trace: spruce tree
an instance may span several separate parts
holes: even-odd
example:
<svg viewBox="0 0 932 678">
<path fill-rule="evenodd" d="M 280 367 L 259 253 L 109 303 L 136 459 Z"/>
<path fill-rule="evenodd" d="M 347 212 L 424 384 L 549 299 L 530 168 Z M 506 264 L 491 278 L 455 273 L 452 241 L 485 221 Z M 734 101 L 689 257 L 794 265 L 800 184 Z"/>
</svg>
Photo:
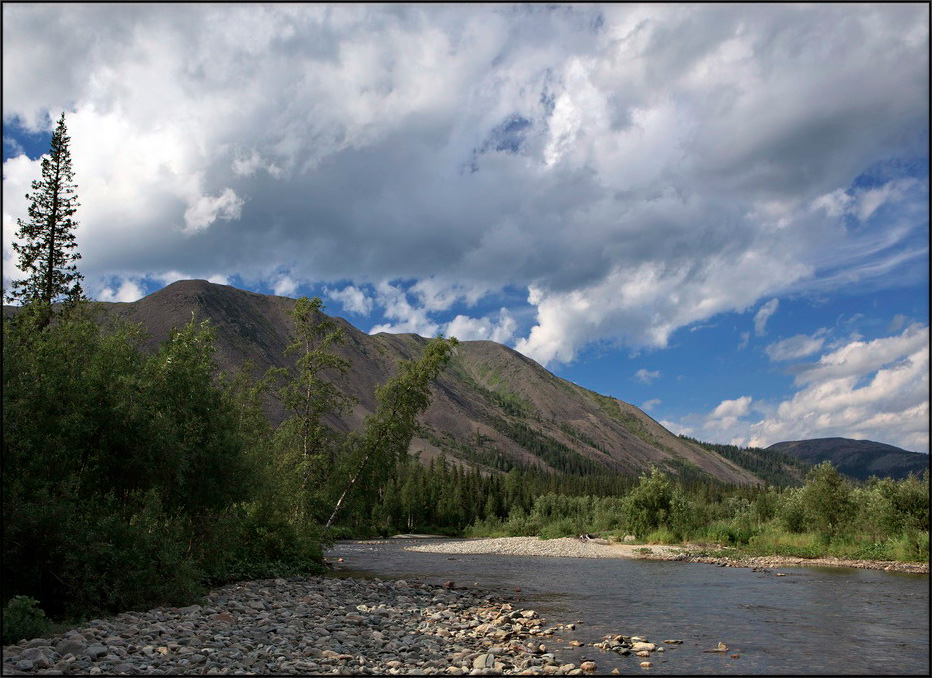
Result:
<svg viewBox="0 0 932 678">
<path fill-rule="evenodd" d="M 32 182 L 32 193 L 25 196 L 31 201 L 28 221 L 16 220 L 19 227 L 17 235 L 21 242 L 11 244 L 19 256 L 19 268 L 29 277 L 12 282 L 12 289 L 7 296 L 8 301 L 18 301 L 24 305 L 37 304 L 44 308 L 45 324 L 50 320 L 51 305 L 58 301 L 76 302 L 85 298 L 80 281 L 84 278 L 77 270 L 75 262 L 82 257 L 76 250 L 75 229 L 78 223 L 72 218 L 78 206 L 74 176 L 64 113 L 63 112 L 52 135 L 50 153 L 42 158 L 42 178 Z"/>
</svg>

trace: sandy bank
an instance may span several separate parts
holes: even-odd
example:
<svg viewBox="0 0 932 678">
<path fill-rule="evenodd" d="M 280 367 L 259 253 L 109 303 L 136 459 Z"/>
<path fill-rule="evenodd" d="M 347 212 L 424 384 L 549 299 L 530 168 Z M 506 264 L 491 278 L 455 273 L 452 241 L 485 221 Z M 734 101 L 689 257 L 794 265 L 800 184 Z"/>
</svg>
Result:
<svg viewBox="0 0 932 678">
<path fill-rule="evenodd" d="M 770 569 L 797 566 L 849 567 L 921 574 L 929 574 L 929 563 L 906 563 L 890 561 L 862 560 L 850 560 L 835 558 L 820 558 L 808 559 L 782 556 L 740 557 L 713 557 L 701 555 L 699 546 L 644 545 L 609 543 L 602 541 L 585 541 L 575 538 L 564 538 L 545 540 L 535 537 L 505 537 L 498 538 L 455 540 L 406 547 L 406 550 L 426 552 L 468 555 L 473 554 L 496 554 L 545 557 L 616 558 L 636 558 L 704 563 L 722 566 Z"/>
</svg>

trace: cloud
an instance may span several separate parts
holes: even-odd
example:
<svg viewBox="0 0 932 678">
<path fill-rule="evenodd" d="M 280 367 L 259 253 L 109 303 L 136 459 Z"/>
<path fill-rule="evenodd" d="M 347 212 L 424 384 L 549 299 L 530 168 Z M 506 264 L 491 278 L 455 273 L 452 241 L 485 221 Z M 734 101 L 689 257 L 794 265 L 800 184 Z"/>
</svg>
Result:
<svg viewBox="0 0 932 678">
<path fill-rule="evenodd" d="M 663 400 L 657 399 L 651 399 L 642 403 L 641 407 L 644 411 L 649 412 L 653 410 L 656 406 L 661 404 Z"/>
<path fill-rule="evenodd" d="M 337 301 L 348 311 L 364 316 L 368 316 L 373 307 L 373 300 L 361 289 L 353 285 L 348 285 L 341 290 L 325 290 L 328 297 Z"/>
<path fill-rule="evenodd" d="M 142 298 L 146 293 L 137 281 L 129 280 L 123 280 L 113 287 L 105 287 L 97 293 L 96 298 L 101 301 L 112 302 L 132 302 Z"/>
<path fill-rule="evenodd" d="M 298 284 L 296 280 L 286 275 L 282 275 L 273 281 L 273 294 L 280 296 L 294 296 L 298 288 Z"/>
<path fill-rule="evenodd" d="M 733 400 L 724 400 L 706 417 L 703 426 L 704 430 L 709 431 L 716 431 L 720 432 L 729 431 L 735 428 L 740 418 L 748 414 L 752 400 L 751 396 L 743 396 Z"/>
<path fill-rule="evenodd" d="M 914 322 L 899 335 L 877 339 L 867 342 L 856 340 L 820 357 L 819 361 L 806 366 L 797 372 L 795 379 L 797 385 L 816 383 L 854 378 L 858 379 L 892 364 L 917 351 L 928 350 L 929 338 L 928 327 Z"/>
<path fill-rule="evenodd" d="M 635 372 L 634 378 L 638 381 L 645 384 L 649 384 L 660 377 L 661 375 L 660 371 L 649 371 L 643 368 Z"/>
<path fill-rule="evenodd" d="M 416 307 L 409 302 L 406 291 L 400 285 L 393 285 L 387 282 L 381 282 L 376 287 L 377 293 L 376 302 L 385 309 L 384 316 L 398 322 L 378 324 L 370 328 L 370 334 L 376 334 L 381 332 L 398 333 L 412 333 L 428 337 L 436 336 L 440 329 L 440 325 L 429 319 L 426 309 Z"/>
<path fill-rule="evenodd" d="M 779 305 L 779 300 L 775 298 L 765 303 L 758 311 L 754 318 L 754 328 L 756 336 L 763 336 L 766 332 L 766 324 L 769 319 L 776 311 Z"/>
<path fill-rule="evenodd" d="M 504 343 L 512 339 L 516 325 L 514 320 L 506 308 L 501 308 L 499 313 L 497 322 L 488 317 L 478 318 L 473 318 L 463 315 L 457 315 L 445 328 L 445 335 L 455 337 L 461 341 L 470 340 L 489 340 L 500 343 Z"/>
<path fill-rule="evenodd" d="M 869 341 L 853 341 L 823 356 L 796 377 L 796 383 L 803 387 L 789 399 L 780 402 L 771 415 L 751 425 L 751 445 L 764 447 L 780 441 L 824 437 L 842 437 L 877 440 L 912 450 L 929 450 L 929 327 L 913 323 L 900 334 Z"/>
<path fill-rule="evenodd" d="M 190 234 L 205 230 L 218 219 L 227 220 L 238 219 L 241 214 L 243 202 L 231 188 L 224 188 L 220 195 L 215 197 L 200 195 L 190 203 L 184 214 L 185 227 L 184 231 Z"/>
<path fill-rule="evenodd" d="M 543 363 L 572 361 L 581 349 L 596 342 L 663 349 L 677 330 L 727 311 L 743 312 L 784 295 L 859 285 L 884 287 L 927 276 L 928 183 L 908 176 L 928 148 L 928 17 L 921 5 L 504 5 L 50 4 L 4 4 L 3 115 L 32 131 L 49 130 L 48 112 L 67 111 L 80 203 L 78 237 L 88 289 L 103 289 L 111 278 L 156 280 L 176 271 L 199 279 L 220 276 L 270 283 L 286 269 L 294 282 L 371 287 L 377 328 L 434 333 L 459 314 L 458 328 L 512 337 L 516 347 Z M 19 155 L 4 162 L 4 281 L 8 280 L 10 225 L 26 211 L 21 195 L 38 172 Z M 502 307 L 504 290 L 526 290 L 528 302 L 505 303 L 516 325 L 511 335 L 501 318 L 455 305 Z M 404 280 L 405 298 L 379 285 Z M 875 180 L 861 187 L 855 180 L 870 170 Z"/>
<path fill-rule="evenodd" d="M 777 362 L 797 359 L 811 355 L 819 351 L 825 342 L 824 336 L 827 331 L 823 329 L 818 331 L 812 336 L 801 334 L 773 343 L 765 347 L 765 351 L 771 361 Z"/>
</svg>

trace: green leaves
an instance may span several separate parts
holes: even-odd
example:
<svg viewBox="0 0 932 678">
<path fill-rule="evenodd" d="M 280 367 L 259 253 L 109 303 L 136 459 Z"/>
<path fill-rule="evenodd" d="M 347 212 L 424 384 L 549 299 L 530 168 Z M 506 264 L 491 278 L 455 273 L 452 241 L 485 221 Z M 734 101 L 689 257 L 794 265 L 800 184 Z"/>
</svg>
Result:
<svg viewBox="0 0 932 678">
<path fill-rule="evenodd" d="M 80 282 L 83 278 L 75 264 L 82 256 L 75 251 L 76 245 L 74 230 L 78 223 L 72 218 L 79 204 L 77 200 L 64 112 L 52 136 L 50 154 L 42 158 L 42 179 L 32 182 L 32 193 L 25 196 L 30 202 L 28 221 L 17 219 L 18 229 L 17 236 L 22 242 L 13 242 L 12 247 L 19 256 L 19 268 L 28 275 L 26 279 L 13 282 L 6 299 L 24 304 L 39 304 L 44 310 L 44 325 L 51 319 L 51 305 L 63 298 L 72 303 L 85 299 Z"/>
</svg>

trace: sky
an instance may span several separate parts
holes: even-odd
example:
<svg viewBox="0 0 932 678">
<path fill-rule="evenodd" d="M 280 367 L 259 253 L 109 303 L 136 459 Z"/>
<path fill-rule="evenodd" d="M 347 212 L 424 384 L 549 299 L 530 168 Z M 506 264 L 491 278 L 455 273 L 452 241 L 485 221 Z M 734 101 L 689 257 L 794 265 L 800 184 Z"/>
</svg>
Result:
<svg viewBox="0 0 932 678">
<path fill-rule="evenodd" d="M 327 310 L 368 332 L 409 332 L 502 342 L 577 384 L 637 405 L 676 434 L 742 446 L 833 436 L 874 440 L 921 452 L 929 452 L 929 13 L 928 4 L 688 4 L 522 5 L 484 4 L 3 4 L 3 287 L 22 276 L 12 246 L 55 121 L 65 111 L 80 205 L 76 234 L 85 289 L 94 300 L 134 301 L 179 279 L 199 278 L 267 294 L 321 296 Z"/>
</svg>

